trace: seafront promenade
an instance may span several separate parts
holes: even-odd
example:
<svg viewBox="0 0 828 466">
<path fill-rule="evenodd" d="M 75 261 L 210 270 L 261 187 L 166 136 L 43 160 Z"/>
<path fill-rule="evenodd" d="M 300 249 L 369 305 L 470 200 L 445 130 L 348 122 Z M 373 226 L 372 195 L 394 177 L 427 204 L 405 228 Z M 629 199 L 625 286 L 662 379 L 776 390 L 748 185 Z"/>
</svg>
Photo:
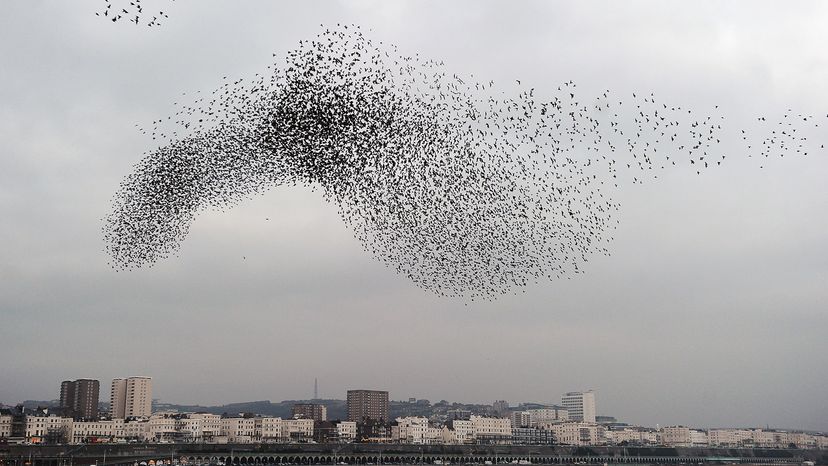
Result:
<svg viewBox="0 0 828 466">
<path fill-rule="evenodd" d="M 498 464 L 502 463 L 541 464 L 659 464 L 668 465 L 711 464 L 799 465 L 810 461 L 817 465 L 828 465 L 828 450 L 770 449 L 721 449 L 699 448 L 632 447 L 519 446 L 497 445 L 424 445 L 390 444 L 206 444 L 181 443 L 177 444 L 98 444 L 42 446 L 30 445 L 0 445 L 0 466 L 114 466 L 147 463 L 249 465 L 291 464 L 295 465 L 374 464 Z"/>
</svg>

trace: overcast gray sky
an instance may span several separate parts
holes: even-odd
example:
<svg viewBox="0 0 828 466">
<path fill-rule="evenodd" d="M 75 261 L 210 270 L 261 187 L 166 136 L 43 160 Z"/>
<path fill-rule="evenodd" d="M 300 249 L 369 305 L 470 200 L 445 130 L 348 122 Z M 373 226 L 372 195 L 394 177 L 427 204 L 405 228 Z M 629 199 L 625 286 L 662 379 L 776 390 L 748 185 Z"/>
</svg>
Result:
<svg viewBox="0 0 828 466">
<path fill-rule="evenodd" d="M 182 92 L 215 89 L 223 76 L 251 77 L 325 24 L 355 23 L 371 29 L 373 38 L 398 44 L 403 52 L 444 60 L 449 70 L 506 83 L 517 79 L 540 90 L 573 79 L 585 95 L 599 90 L 656 92 L 660 99 L 706 111 L 717 104 L 730 121 L 750 121 L 760 114 L 781 116 L 785 109 L 828 115 L 828 4 L 821 2 L 301 2 L 154 0 L 170 13 L 163 27 L 152 29 L 97 19 L 102 1 L 3 0 L 0 9 L 0 402 L 57 398 L 61 379 L 100 378 L 105 399 L 111 377 L 152 375 L 155 397 L 168 402 L 211 404 L 250 400 L 311 397 L 314 376 L 324 397 L 344 398 L 347 388 L 389 389 L 394 400 L 412 397 L 489 403 L 493 400 L 559 402 L 563 391 L 595 389 L 599 413 L 646 425 L 683 423 L 698 427 L 765 425 L 828 430 L 828 161 L 824 152 L 760 164 L 737 152 L 726 165 L 703 176 L 677 169 L 656 182 L 622 190 L 623 211 L 611 257 L 594 257 L 580 277 L 530 287 L 526 293 L 483 304 L 438 298 L 420 289 L 364 253 L 331 206 L 310 190 L 283 187 L 225 213 L 207 213 L 197 220 L 177 257 L 134 272 L 112 272 L 103 251 L 101 226 L 119 182 L 155 143 L 133 127 L 169 115 Z"/>
</svg>

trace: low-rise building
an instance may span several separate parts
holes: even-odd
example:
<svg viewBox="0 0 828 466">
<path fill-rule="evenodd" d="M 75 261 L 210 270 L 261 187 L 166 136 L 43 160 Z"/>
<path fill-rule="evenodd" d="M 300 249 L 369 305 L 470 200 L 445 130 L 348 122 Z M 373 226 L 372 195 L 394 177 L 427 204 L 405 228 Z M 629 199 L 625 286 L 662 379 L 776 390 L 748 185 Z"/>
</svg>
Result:
<svg viewBox="0 0 828 466">
<path fill-rule="evenodd" d="M 391 438 L 392 442 L 411 444 L 431 444 L 442 443 L 442 429 L 430 427 L 428 418 L 422 417 L 405 417 L 396 419 L 396 424 L 391 427 Z"/>
<path fill-rule="evenodd" d="M 12 416 L 9 414 L 4 414 L 0 413 L 0 439 L 7 439 L 11 436 L 11 432 Z"/>
<path fill-rule="evenodd" d="M 661 443 L 666 446 L 683 447 L 687 447 L 691 446 L 690 429 L 684 426 L 666 426 L 661 431 Z"/>
<path fill-rule="evenodd" d="M 298 443 L 303 443 L 311 441 L 313 439 L 314 429 L 314 419 L 286 419 L 282 421 L 282 429 L 281 436 L 283 441 Z"/>
<path fill-rule="evenodd" d="M 512 444 L 517 445 L 550 445 L 554 443 L 554 434 L 549 430 L 532 427 L 512 427 Z"/>
<path fill-rule="evenodd" d="M 602 445 L 606 444 L 605 427 L 597 424 L 583 422 L 572 421 L 568 422 L 546 424 L 546 428 L 552 431 L 555 437 L 557 443 L 568 445 Z"/>
<path fill-rule="evenodd" d="M 72 443 L 105 442 L 118 440 L 124 438 L 124 427 L 125 423 L 123 419 L 114 419 L 110 420 L 84 421 L 75 421 L 71 423 L 70 436 Z"/>
<path fill-rule="evenodd" d="M 506 418 L 496 418 L 473 415 L 469 418 L 474 427 L 475 435 L 477 443 L 482 444 L 507 444 L 511 443 L 511 433 L 512 428 L 510 419 Z"/>
<path fill-rule="evenodd" d="M 469 420 L 455 419 L 447 422 L 442 429 L 442 440 L 444 444 L 452 444 L 459 445 L 474 444 L 476 441 L 474 424 Z"/>
<path fill-rule="evenodd" d="M 282 440 L 283 420 L 278 417 L 264 417 L 256 420 L 257 438 L 264 442 L 278 442 Z"/>
<path fill-rule="evenodd" d="M 222 418 L 222 426 L 221 435 L 226 437 L 229 443 L 252 443 L 256 437 L 256 420 L 252 417 L 232 417 L 232 418 Z"/>
</svg>

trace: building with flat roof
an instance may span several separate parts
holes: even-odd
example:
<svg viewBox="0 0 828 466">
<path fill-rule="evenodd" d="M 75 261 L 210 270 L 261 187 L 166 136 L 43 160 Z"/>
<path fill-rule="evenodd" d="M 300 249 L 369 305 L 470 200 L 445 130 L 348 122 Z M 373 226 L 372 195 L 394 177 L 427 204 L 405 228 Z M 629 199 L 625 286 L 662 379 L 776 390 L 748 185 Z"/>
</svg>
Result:
<svg viewBox="0 0 828 466">
<path fill-rule="evenodd" d="M 152 413 L 152 377 L 135 376 L 126 378 L 117 378 L 112 381 L 110 396 L 110 416 L 115 419 L 123 419 L 133 417 L 150 417 Z"/>
<path fill-rule="evenodd" d="M 389 395 L 388 391 L 369 390 L 347 390 L 347 412 L 349 421 L 361 422 L 368 419 L 385 422 L 389 421 Z"/>
<path fill-rule="evenodd" d="M 297 403 L 292 406 L 292 417 L 297 418 L 311 419 L 315 421 L 327 421 L 327 409 L 325 405 L 314 403 Z"/>
<path fill-rule="evenodd" d="M 63 414 L 78 420 L 92 420 L 97 419 L 98 415 L 99 389 L 99 381 L 90 379 L 79 379 L 74 381 L 63 381 L 61 385 L 60 396 L 60 407 Z"/>
<path fill-rule="evenodd" d="M 596 407 L 594 391 L 590 390 L 585 392 L 568 392 L 562 396 L 562 405 L 568 412 L 568 416 L 570 420 L 592 423 L 596 423 Z"/>
</svg>

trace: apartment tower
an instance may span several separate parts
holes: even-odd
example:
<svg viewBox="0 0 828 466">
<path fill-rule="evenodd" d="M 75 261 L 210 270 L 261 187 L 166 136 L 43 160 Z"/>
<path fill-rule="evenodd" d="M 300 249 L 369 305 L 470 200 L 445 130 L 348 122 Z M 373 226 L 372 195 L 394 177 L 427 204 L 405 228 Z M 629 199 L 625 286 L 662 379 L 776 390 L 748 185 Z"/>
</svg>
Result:
<svg viewBox="0 0 828 466">
<path fill-rule="evenodd" d="M 79 379 L 74 381 L 63 381 L 61 385 L 60 396 L 60 407 L 65 416 L 70 416 L 77 420 L 92 420 L 98 418 L 99 386 L 99 381 L 90 379 Z"/>
<path fill-rule="evenodd" d="M 362 422 L 369 419 L 377 421 L 387 422 L 389 410 L 389 395 L 388 391 L 367 390 L 347 390 L 347 412 L 349 421 Z"/>
<path fill-rule="evenodd" d="M 131 417 L 149 417 L 151 414 L 152 392 L 152 381 L 151 377 L 147 377 L 135 376 L 137 377 L 119 378 L 113 379 L 110 394 L 110 415 L 112 418 L 123 419 Z"/>
</svg>

